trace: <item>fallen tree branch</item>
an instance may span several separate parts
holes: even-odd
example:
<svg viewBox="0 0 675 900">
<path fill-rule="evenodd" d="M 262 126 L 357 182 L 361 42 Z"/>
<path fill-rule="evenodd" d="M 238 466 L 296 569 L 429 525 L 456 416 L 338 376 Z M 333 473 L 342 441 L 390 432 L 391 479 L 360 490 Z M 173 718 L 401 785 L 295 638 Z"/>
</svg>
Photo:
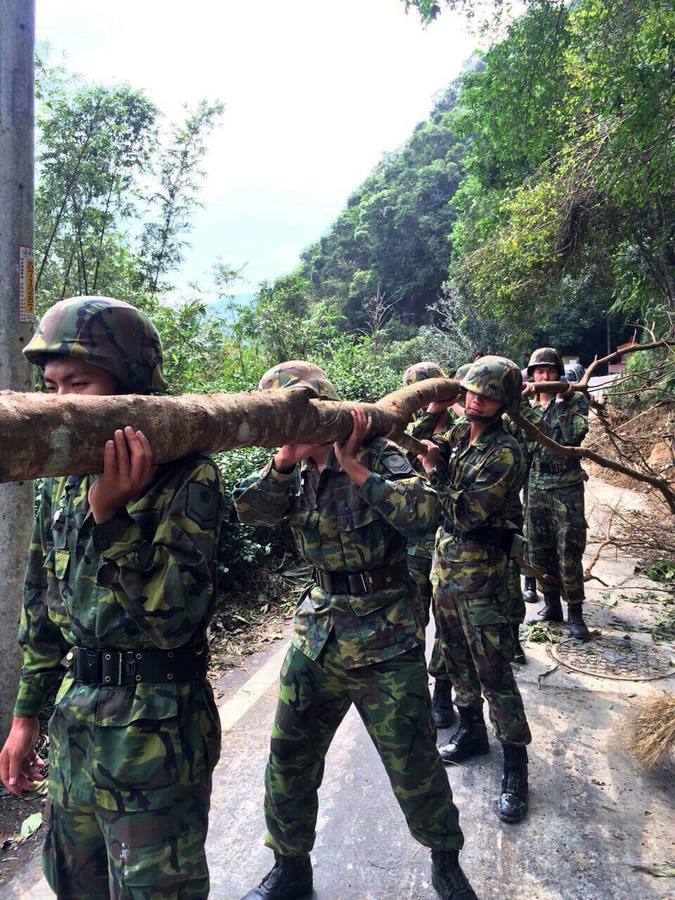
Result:
<svg viewBox="0 0 675 900">
<path fill-rule="evenodd" d="M 559 444 L 543 432 L 535 425 L 519 413 L 511 412 L 509 416 L 528 436 L 544 446 L 556 455 L 580 459 L 584 458 L 594 461 L 599 465 L 622 473 L 636 480 L 650 484 L 662 494 L 672 514 L 675 515 L 675 493 L 667 479 L 645 473 L 607 458 L 588 448 L 568 446 Z"/>
<path fill-rule="evenodd" d="M 254 446 L 274 448 L 286 443 L 345 441 L 353 428 L 351 412 L 356 403 L 317 399 L 309 388 L 295 388 L 232 394 L 168 396 L 117 395 L 100 397 L 79 395 L 53 396 L 42 393 L 4 392 L 0 397 L 0 482 L 70 474 L 85 474 L 101 472 L 104 445 L 115 429 L 130 425 L 148 436 L 156 463 L 165 463 L 190 454 L 214 452 Z M 454 379 L 437 378 L 411 385 L 386 396 L 374 404 L 361 404 L 372 419 L 372 434 L 387 436 L 418 453 L 424 446 L 404 436 L 405 427 L 413 414 L 433 401 L 453 401 L 458 394 L 460 384 Z"/>
</svg>

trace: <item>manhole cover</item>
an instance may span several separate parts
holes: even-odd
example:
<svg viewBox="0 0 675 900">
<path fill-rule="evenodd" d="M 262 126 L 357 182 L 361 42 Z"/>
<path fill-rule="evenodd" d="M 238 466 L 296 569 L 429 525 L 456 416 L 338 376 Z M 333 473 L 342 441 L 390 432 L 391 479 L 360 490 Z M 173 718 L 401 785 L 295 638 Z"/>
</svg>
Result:
<svg viewBox="0 0 675 900">
<path fill-rule="evenodd" d="M 675 669 L 671 666 L 669 654 L 646 644 L 629 640 L 602 636 L 586 642 L 577 641 L 573 639 L 562 641 L 549 647 L 551 656 L 564 666 L 570 669 L 599 677 L 634 681 L 658 679 L 675 674 Z"/>
</svg>

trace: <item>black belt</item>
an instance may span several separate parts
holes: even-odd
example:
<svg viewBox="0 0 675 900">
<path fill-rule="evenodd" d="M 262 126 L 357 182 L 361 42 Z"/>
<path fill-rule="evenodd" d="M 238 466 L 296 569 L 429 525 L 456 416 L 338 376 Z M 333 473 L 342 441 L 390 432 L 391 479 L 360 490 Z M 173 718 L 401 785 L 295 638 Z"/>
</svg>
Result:
<svg viewBox="0 0 675 900">
<path fill-rule="evenodd" d="M 208 657 L 206 649 L 186 648 L 164 651 L 155 649 L 127 651 L 99 650 L 81 647 L 74 647 L 65 658 L 68 662 L 72 661 L 72 669 L 75 680 L 82 683 L 115 686 L 143 683 L 185 682 L 205 678 L 207 669 Z"/>
<path fill-rule="evenodd" d="M 536 473 L 547 474 L 562 474 L 580 469 L 580 464 L 579 460 L 575 459 L 564 462 L 556 463 L 539 463 L 532 466 L 532 471 Z"/>
<path fill-rule="evenodd" d="M 406 563 L 402 563 L 394 566 L 351 574 L 326 572 L 318 569 L 314 569 L 314 577 L 317 584 L 329 593 L 334 594 L 344 594 L 361 595 L 380 590 L 392 588 L 401 582 L 408 574 Z"/>
<path fill-rule="evenodd" d="M 461 542 L 476 543 L 484 545 L 502 547 L 506 531 L 501 529 L 488 527 L 478 528 L 469 531 L 465 531 L 455 528 L 451 525 L 445 524 L 443 527 L 445 534 L 456 538 Z"/>
</svg>

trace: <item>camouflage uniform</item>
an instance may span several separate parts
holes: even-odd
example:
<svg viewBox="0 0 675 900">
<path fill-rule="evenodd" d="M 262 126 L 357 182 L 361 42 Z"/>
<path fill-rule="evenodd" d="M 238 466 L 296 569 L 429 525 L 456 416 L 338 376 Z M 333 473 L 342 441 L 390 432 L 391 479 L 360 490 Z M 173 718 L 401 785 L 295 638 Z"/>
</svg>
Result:
<svg viewBox="0 0 675 900">
<path fill-rule="evenodd" d="M 215 604 L 216 554 L 223 502 L 220 472 L 208 457 L 193 456 L 158 467 L 143 494 L 103 524 L 95 524 L 87 498 L 95 476 L 68 476 L 44 481 L 29 555 L 19 639 L 23 649 L 23 666 L 15 715 L 38 717 L 48 697 L 58 690 L 49 728 L 49 794 L 51 801 L 44 861 L 47 880 L 60 898 L 202 898 L 208 895 L 209 878 L 204 851 L 212 773 L 220 751 L 220 724 L 211 689 L 203 674 L 157 683 L 136 675 L 136 683 L 113 686 L 77 681 L 64 664 L 72 647 L 134 652 L 132 665 L 143 671 L 142 653 L 159 650 L 179 656 L 188 648 L 205 654 L 206 629 Z M 110 316 L 111 300 L 82 298 L 59 304 L 47 313 L 25 355 L 43 365 L 48 352 L 69 356 L 75 341 L 61 354 L 57 336 L 79 327 L 80 349 L 72 354 L 113 371 L 123 387 L 140 391 L 145 384 L 161 389 L 161 345 L 153 327 L 138 329 L 140 315 Z M 148 351 L 145 357 L 137 355 L 139 343 Z M 129 352 L 129 369 L 124 368 L 124 353 Z"/>
<path fill-rule="evenodd" d="M 473 445 L 469 444 L 470 422 L 459 422 L 438 441 L 443 456 L 431 481 L 438 493 L 444 520 L 438 532 L 434 562 L 431 576 L 437 613 L 441 623 L 448 670 L 455 689 L 455 703 L 460 708 L 482 709 L 482 695 L 488 700 L 490 718 L 501 743 L 524 745 L 530 742 L 531 737 L 522 702 L 510 665 L 513 649 L 506 586 L 507 557 L 503 549 L 504 527 L 521 479 L 521 452 L 517 441 L 507 433 L 499 418 L 490 423 Z M 508 370 L 499 357 L 484 357 L 472 366 L 462 383 L 464 389 L 472 390 L 472 377 Z"/>
<path fill-rule="evenodd" d="M 560 577 L 563 597 L 570 604 L 580 604 L 585 599 L 582 560 L 586 542 L 586 524 L 584 512 L 584 485 L 585 477 L 580 461 L 553 454 L 541 444 L 531 441 L 528 445 L 531 459 L 527 497 L 527 519 L 526 523 L 528 559 L 533 565 Z M 535 405 L 529 411 L 528 418 L 559 444 L 579 447 L 588 431 L 588 402 L 580 393 L 574 393 L 567 399 L 552 399 L 547 406 Z M 555 589 L 544 586 L 544 598 Z M 529 370 L 533 369 L 538 363 L 531 360 Z M 543 348 L 532 355 L 540 354 L 550 348 Z"/>
<path fill-rule="evenodd" d="M 388 587 L 361 594 L 332 593 L 316 584 L 303 597 L 295 613 L 293 641 L 282 670 L 279 699 L 266 778 L 267 845 L 284 857 L 308 854 L 313 844 L 324 758 L 336 730 L 351 704 L 355 704 L 386 768 L 396 796 L 415 838 L 433 849 L 461 848 L 462 838 L 450 789 L 436 750 L 423 650 L 424 629 L 409 605 L 412 585 L 405 573 Z M 437 516 L 437 498 L 397 449 L 379 437 L 366 442 L 357 456 L 373 473 L 359 489 L 340 468 L 332 452 L 321 475 L 313 463 L 306 461 L 289 473 L 277 472 L 271 464 L 240 483 L 235 490 L 235 504 L 241 522 L 273 527 L 287 517 L 300 555 L 319 570 L 330 573 L 362 573 L 406 564 L 406 533 L 414 538 L 427 532 Z"/>
<path fill-rule="evenodd" d="M 506 414 L 503 418 L 505 430 L 516 439 L 521 450 L 520 476 L 509 498 L 505 515 L 507 520 L 512 523 L 520 534 L 524 533 L 524 517 L 523 504 L 521 500 L 521 491 L 526 484 L 529 465 L 529 453 L 526 435 Z M 515 560 L 509 558 L 508 563 L 507 590 L 508 597 L 507 608 L 507 614 L 510 622 L 516 627 L 523 623 L 526 611 L 521 584 L 521 576 L 520 567 Z"/>
<path fill-rule="evenodd" d="M 448 781 L 437 754 L 423 650 L 424 631 L 409 601 L 414 588 L 406 571 L 406 538 L 418 539 L 428 532 L 438 514 L 437 496 L 413 470 L 401 452 L 380 437 L 366 441 L 356 456 L 372 473 L 359 488 L 340 467 L 331 448 L 323 471 L 308 459 L 287 472 L 277 472 L 272 461 L 261 471 L 246 478 L 234 490 L 235 505 L 241 522 L 272 527 L 287 518 L 300 555 L 317 569 L 316 583 L 304 593 L 295 612 L 293 640 L 281 672 L 279 699 L 265 779 L 266 844 L 282 859 L 305 859 L 313 845 L 324 759 L 334 734 L 350 705 L 354 703 L 386 768 L 392 787 L 415 839 L 438 851 L 458 850 L 464 843 Z M 309 384 L 320 397 L 334 393 L 321 369 L 305 364 L 292 384 Z M 290 362 L 262 377 L 261 388 L 277 387 L 286 380 L 285 367 L 299 365 Z M 276 896 L 264 882 L 250 897 Z M 311 884 L 311 870 L 303 875 L 305 889 Z M 280 873 L 279 862 L 268 878 Z M 347 582 L 335 588 L 336 578 Z"/>
<path fill-rule="evenodd" d="M 415 605 L 417 614 L 426 627 L 428 623 L 432 606 L 432 595 L 430 579 L 431 565 L 434 549 L 438 522 L 436 520 L 422 539 L 408 543 L 408 567 L 416 588 Z M 411 421 L 406 432 L 418 440 L 431 439 L 436 430 L 447 430 L 456 419 L 455 413 L 450 409 L 439 415 L 433 415 L 424 410 L 419 412 Z M 437 680 L 449 681 L 440 635 L 440 630 L 434 610 L 434 618 L 436 625 L 431 659 L 428 668 L 429 674 Z M 423 362 L 409 367 L 404 373 L 403 382 L 405 386 L 436 377 L 444 377 L 443 371 L 437 364 Z M 424 476 L 423 466 L 409 453 L 408 458 L 415 469 Z"/>
</svg>

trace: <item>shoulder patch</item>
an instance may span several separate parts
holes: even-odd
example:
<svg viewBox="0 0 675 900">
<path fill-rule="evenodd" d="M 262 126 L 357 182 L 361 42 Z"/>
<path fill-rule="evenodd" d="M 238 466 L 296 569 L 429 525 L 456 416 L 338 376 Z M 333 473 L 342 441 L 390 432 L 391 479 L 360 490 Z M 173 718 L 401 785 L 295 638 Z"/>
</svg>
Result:
<svg viewBox="0 0 675 900">
<path fill-rule="evenodd" d="M 220 493 L 214 489 L 202 483 L 192 481 L 187 484 L 185 515 L 202 528 L 207 529 L 214 528 L 218 523 L 220 512 Z"/>
<path fill-rule="evenodd" d="M 415 475 L 415 471 L 406 457 L 399 451 L 384 454 L 381 459 L 381 464 L 390 474 L 398 476 L 406 476 Z"/>
</svg>

